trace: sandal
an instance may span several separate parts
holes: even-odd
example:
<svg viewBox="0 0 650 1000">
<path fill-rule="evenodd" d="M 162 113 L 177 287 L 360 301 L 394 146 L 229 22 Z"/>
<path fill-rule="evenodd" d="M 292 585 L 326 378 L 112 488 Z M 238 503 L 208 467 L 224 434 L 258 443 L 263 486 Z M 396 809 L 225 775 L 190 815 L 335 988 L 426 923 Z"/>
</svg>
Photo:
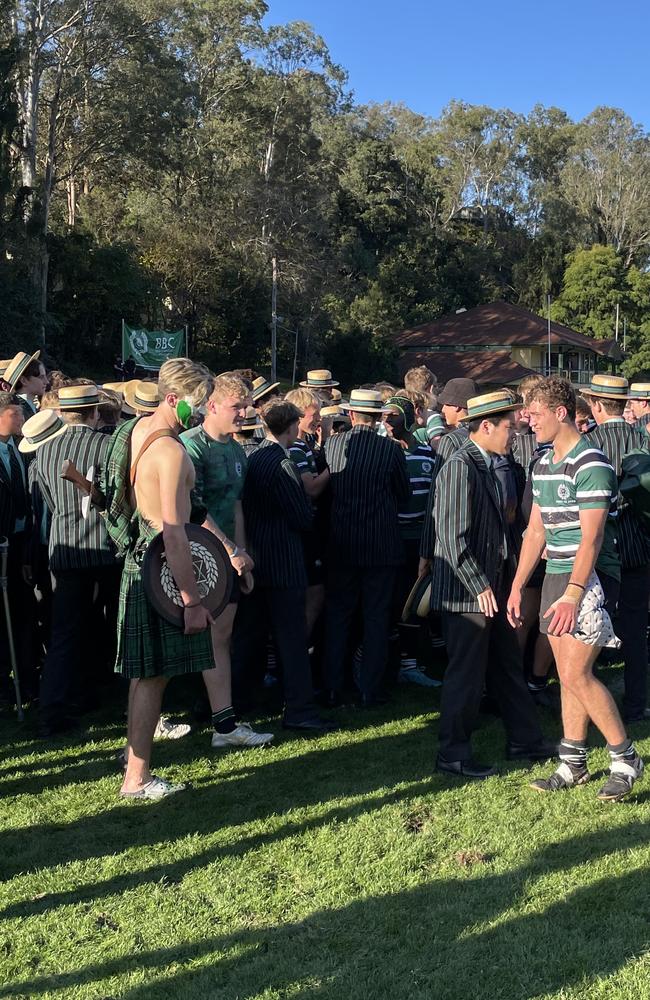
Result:
<svg viewBox="0 0 650 1000">
<path fill-rule="evenodd" d="M 139 789 L 133 792 L 119 791 L 120 798 L 127 799 L 152 800 L 159 800 L 186 790 L 189 786 L 185 783 L 177 783 L 173 784 L 157 776 L 152 775 L 151 779 Z"/>
</svg>

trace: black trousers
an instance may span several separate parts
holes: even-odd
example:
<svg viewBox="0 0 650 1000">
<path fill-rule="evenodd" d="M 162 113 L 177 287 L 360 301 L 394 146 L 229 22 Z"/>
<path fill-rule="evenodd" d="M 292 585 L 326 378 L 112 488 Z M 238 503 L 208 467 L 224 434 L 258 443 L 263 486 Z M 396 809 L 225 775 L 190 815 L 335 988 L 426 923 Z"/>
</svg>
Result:
<svg viewBox="0 0 650 1000">
<path fill-rule="evenodd" d="M 331 568 L 328 574 L 326 596 L 326 624 L 324 674 L 325 685 L 328 689 L 339 691 L 343 688 L 346 658 L 350 629 L 357 606 L 361 604 L 363 652 L 361 666 L 361 693 L 369 699 L 379 693 L 385 675 L 396 567 L 385 567 Z"/>
<path fill-rule="evenodd" d="M 250 664 L 251 653 L 266 651 L 266 637 L 270 628 L 281 666 L 284 695 L 284 719 L 288 722 L 300 722 L 316 717 L 317 711 L 314 701 L 310 662 L 307 643 L 304 587 L 280 588 L 256 586 L 251 595 L 244 598 L 238 612 L 237 636 L 233 645 L 235 653 L 233 664 L 235 679 L 234 689 L 242 695 Z"/>
<path fill-rule="evenodd" d="M 624 680 L 625 690 L 623 704 L 623 712 L 626 717 L 634 717 L 642 715 L 647 705 L 648 648 L 647 641 L 648 605 L 650 590 L 650 565 L 637 568 L 622 569 L 617 618 L 615 622 L 615 630 L 622 642 L 622 652 L 624 663 Z"/>
<path fill-rule="evenodd" d="M 442 691 L 439 742 L 440 753 L 447 761 L 466 760 L 472 757 L 471 736 L 476 725 L 481 700 L 486 683 L 497 700 L 509 740 L 524 744 L 533 743 L 543 738 L 533 701 L 524 679 L 521 655 L 514 631 L 507 622 L 505 612 L 506 594 L 499 594 L 497 598 L 500 609 L 492 620 L 479 613 L 442 612 L 442 622 L 448 657 Z"/>
<path fill-rule="evenodd" d="M 41 681 L 39 714 L 43 724 L 50 725 L 65 719 L 79 693 L 90 693 L 106 663 L 107 650 L 105 636 L 97 630 L 98 608 L 114 606 L 116 594 L 119 590 L 121 566 L 73 570 L 65 570 L 52 573 L 52 619 L 50 640 Z"/>
<path fill-rule="evenodd" d="M 23 575 L 23 566 L 26 558 L 24 533 L 20 532 L 9 537 L 7 568 L 7 589 L 21 695 L 24 701 L 30 700 L 37 694 L 37 667 L 39 656 L 38 639 L 36 628 L 36 601 L 32 587 L 25 582 Z M 12 668 L 3 598 L 0 594 L 0 694 L 10 700 L 14 698 L 13 686 L 9 676 Z"/>
</svg>

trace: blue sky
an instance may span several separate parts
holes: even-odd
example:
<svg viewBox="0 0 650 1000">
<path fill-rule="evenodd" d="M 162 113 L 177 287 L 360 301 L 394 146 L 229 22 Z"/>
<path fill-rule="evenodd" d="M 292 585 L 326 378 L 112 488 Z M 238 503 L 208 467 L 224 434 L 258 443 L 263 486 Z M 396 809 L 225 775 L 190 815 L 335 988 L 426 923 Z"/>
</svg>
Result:
<svg viewBox="0 0 650 1000">
<path fill-rule="evenodd" d="M 601 104 L 619 107 L 650 130 L 650 0 L 518 0 L 323 0 L 267 0 L 270 9 L 265 24 L 277 24 L 295 20 L 308 21 L 327 42 L 334 60 L 348 70 L 350 86 L 358 102 L 383 101 L 403 102 L 419 113 L 437 115 L 451 98 L 527 113 L 535 103 L 560 106 L 577 120 Z"/>
</svg>

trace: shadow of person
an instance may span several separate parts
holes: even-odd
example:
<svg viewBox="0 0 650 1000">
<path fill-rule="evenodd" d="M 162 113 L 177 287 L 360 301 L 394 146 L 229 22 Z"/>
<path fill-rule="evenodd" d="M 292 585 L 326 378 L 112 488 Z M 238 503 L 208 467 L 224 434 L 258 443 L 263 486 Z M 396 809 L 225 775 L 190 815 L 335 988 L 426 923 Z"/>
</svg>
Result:
<svg viewBox="0 0 650 1000">
<path fill-rule="evenodd" d="M 325 1000 L 358 1000 L 379 997 L 461 1000 L 465 998 L 512 997 L 522 1000 L 563 991 L 615 973 L 643 950 L 647 941 L 645 859 L 621 876 L 606 875 L 607 857 L 630 845 L 647 844 L 647 827 L 642 823 L 571 840 L 571 861 L 567 864 L 566 841 L 550 845 L 515 871 L 445 878 L 394 893 L 353 900 L 335 909 L 317 909 L 307 917 L 276 926 L 248 928 L 90 964 L 74 971 L 29 979 L 0 990 L 0 996 L 36 995 L 41 991 L 67 991 L 92 984 L 95 992 L 109 988 L 108 979 L 122 977 L 119 994 L 129 1000 L 153 1000 L 194 996 L 217 997 L 286 996 Z M 571 867 L 575 865 L 572 891 L 549 892 L 547 874 Z M 587 865 L 581 875 L 580 867 L 586 860 L 598 861 L 602 877 L 585 885 L 580 881 L 594 877 Z M 138 982 L 129 988 L 128 977 Z"/>
</svg>

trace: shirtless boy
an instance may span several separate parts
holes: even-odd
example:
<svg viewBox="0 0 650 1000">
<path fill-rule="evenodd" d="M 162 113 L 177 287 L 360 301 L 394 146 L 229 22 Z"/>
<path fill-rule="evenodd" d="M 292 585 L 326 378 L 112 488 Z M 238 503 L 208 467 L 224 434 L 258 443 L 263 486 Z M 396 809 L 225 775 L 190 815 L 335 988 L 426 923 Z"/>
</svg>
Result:
<svg viewBox="0 0 650 1000">
<path fill-rule="evenodd" d="M 152 416 L 138 421 L 130 433 L 130 468 L 137 459 L 136 475 L 130 498 L 138 529 L 126 555 L 122 579 L 118 620 L 118 648 L 116 671 L 130 679 L 127 743 L 127 764 L 120 796 L 125 798 L 156 799 L 184 790 L 184 784 L 172 784 L 150 773 L 150 760 L 154 731 L 159 717 L 164 689 L 170 677 L 189 672 L 208 670 L 214 666 L 210 627 L 214 621 L 202 603 L 195 579 L 185 526 L 191 519 L 191 493 L 195 478 L 194 467 L 177 435 L 212 392 L 213 378 L 205 367 L 184 358 L 167 361 L 160 370 L 159 381 L 160 404 Z M 148 544 L 162 530 L 167 561 L 185 606 L 184 631 L 168 623 L 155 612 L 145 596 L 141 573 L 142 558 Z M 168 433 L 147 444 L 152 434 L 158 430 Z"/>
</svg>

